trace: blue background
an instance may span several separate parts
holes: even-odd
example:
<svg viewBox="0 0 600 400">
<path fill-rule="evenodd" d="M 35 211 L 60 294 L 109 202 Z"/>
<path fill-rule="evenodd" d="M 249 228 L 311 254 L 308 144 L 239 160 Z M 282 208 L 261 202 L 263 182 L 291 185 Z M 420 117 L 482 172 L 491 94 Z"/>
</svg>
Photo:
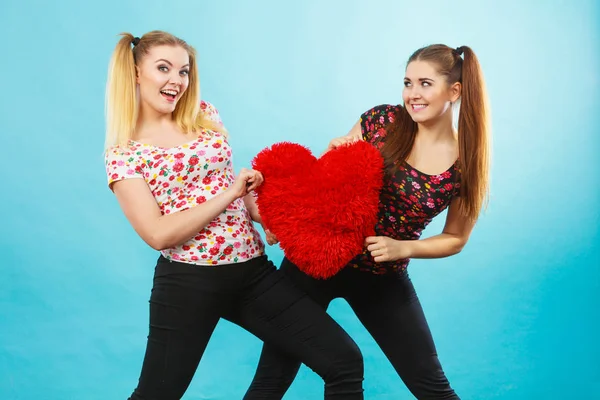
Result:
<svg viewBox="0 0 600 400">
<path fill-rule="evenodd" d="M 484 68 L 493 110 L 494 150 L 491 203 L 462 254 L 442 260 L 413 260 L 410 270 L 430 323 L 444 368 L 454 387 L 464 399 L 600 399 L 600 290 L 598 152 L 600 148 L 599 41 L 600 4 L 592 0 L 566 1 L 391 1 L 161 1 L 105 0 L 101 2 L 5 0 L 0 5 L 1 64 L 2 204 L 0 208 L 0 399 L 7 400 L 125 399 L 136 385 L 145 345 L 150 287 L 156 253 L 145 245 L 128 225 L 107 185 L 102 159 L 104 91 L 108 61 L 119 33 L 126 30 L 138 35 L 153 29 L 167 30 L 187 40 L 199 50 L 202 96 L 218 108 L 231 134 L 236 168 L 249 165 L 251 158 L 264 147 L 283 139 L 301 143 L 320 153 L 332 137 L 345 134 L 364 110 L 380 103 L 400 103 L 404 65 L 412 50 L 438 41 L 452 46 L 469 45 L 476 51 Z M 236 326 L 220 322 L 185 399 L 240 399 L 251 379 L 259 355 L 260 341 Z M 365 398 L 381 400 L 412 398 L 379 349 L 343 301 L 334 301 L 329 312 L 347 329 L 360 346 L 366 359 Z M 285 399 L 319 399 L 323 386 L 315 374 L 304 366 Z M 437 234 L 443 225 L 442 215 L 424 233 Z M 278 264 L 283 253 L 277 248 L 269 248 L 269 254 Z"/>
</svg>

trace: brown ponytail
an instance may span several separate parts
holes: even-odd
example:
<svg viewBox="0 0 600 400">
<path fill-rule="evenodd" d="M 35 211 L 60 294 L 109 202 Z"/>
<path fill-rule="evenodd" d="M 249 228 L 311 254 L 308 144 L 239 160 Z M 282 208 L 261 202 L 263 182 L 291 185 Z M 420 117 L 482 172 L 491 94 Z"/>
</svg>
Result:
<svg viewBox="0 0 600 400">
<path fill-rule="evenodd" d="M 462 65 L 462 88 L 458 121 L 459 152 L 461 172 L 461 192 L 463 212 L 473 220 L 477 219 L 482 206 L 487 202 L 489 189 L 490 149 L 490 143 L 489 108 L 483 75 L 478 59 L 470 47 L 462 46 L 464 53 Z"/>
<path fill-rule="evenodd" d="M 454 49 L 445 45 L 437 44 L 419 49 L 412 54 L 407 64 L 413 61 L 426 61 L 437 65 L 439 73 L 446 76 L 449 86 L 459 81 L 462 86 L 458 123 L 459 165 L 461 171 L 460 186 L 461 206 L 463 214 L 472 220 L 476 220 L 487 199 L 489 182 L 490 144 L 489 110 L 484 80 L 478 59 L 470 47 L 464 46 Z M 396 162 L 406 160 L 412 150 L 418 127 L 403 106 L 395 115 L 394 123 L 387 127 L 386 140 L 381 150 L 389 173 L 393 173 L 396 168 Z"/>
</svg>

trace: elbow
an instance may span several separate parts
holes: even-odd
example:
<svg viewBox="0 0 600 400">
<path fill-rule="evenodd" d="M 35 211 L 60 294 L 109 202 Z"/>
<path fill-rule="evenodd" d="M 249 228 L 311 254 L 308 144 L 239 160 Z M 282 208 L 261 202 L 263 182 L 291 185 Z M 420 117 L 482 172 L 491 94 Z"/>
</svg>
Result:
<svg viewBox="0 0 600 400">
<path fill-rule="evenodd" d="M 467 242 L 467 240 L 463 238 L 459 238 L 454 245 L 452 249 L 452 254 L 450 255 L 455 255 L 460 253 L 464 248 Z"/>
<path fill-rule="evenodd" d="M 166 236 L 159 233 L 154 233 L 156 234 L 152 234 L 145 236 L 144 240 L 151 248 L 157 251 L 161 251 L 169 248 L 173 246 L 170 242 Z"/>
</svg>

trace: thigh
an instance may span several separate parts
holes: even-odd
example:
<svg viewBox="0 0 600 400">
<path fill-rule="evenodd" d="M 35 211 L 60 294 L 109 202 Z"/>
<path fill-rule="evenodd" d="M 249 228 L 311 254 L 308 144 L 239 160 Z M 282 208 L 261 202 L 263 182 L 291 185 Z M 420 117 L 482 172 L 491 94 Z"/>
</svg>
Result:
<svg viewBox="0 0 600 400">
<path fill-rule="evenodd" d="M 435 344 L 420 302 L 410 279 L 406 273 L 399 276 L 388 276 L 366 277 L 372 283 L 362 292 L 355 291 L 347 300 L 359 319 L 380 347 L 410 391 L 419 399 L 458 399 L 450 386 L 439 361 Z"/>
<path fill-rule="evenodd" d="M 285 350 L 288 344 L 286 342 L 282 348 L 269 341 L 263 344 L 255 375 L 243 400 L 250 400 L 281 399 L 289 388 L 296 376 L 301 364 L 300 358 Z M 332 298 L 327 283 L 317 281 L 299 271 L 297 267 L 285 258 L 279 271 L 286 275 L 294 286 L 294 291 L 299 290 L 296 295 L 299 300 L 303 297 L 302 292 L 306 293 L 322 310 L 326 310 Z M 277 336 L 286 334 L 281 331 Z M 279 279 L 284 279 L 283 275 L 279 275 Z M 266 313 L 258 308 L 261 314 Z M 276 282 L 269 283 L 274 286 Z M 281 300 L 276 299 L 280 305 Z M 298 325 L 301 321 L 295 321 Z M 285 285 L 278 288 L 285 288 Z M 269 296 L 278 297 L 272 294 Z M 254 329 L 249 326 L 248 329 Z"/>
<path fill-rule="evenodd" d="M 295 375 L 301 361 L 326 380 L 333 374 L 344 368 L 344 364 L 360 363 L 362 370 L 362 357 L 356 344 L 349 336 L 324 310 L 329 301 L 322 297 L 323 303 L 319 304 L 311 299 L 305 292 L 297 287 L 289 275 L 275 270 L 264 277 L 247 293 L 243 300 L 237 321 L 234 321 L 264 341 L 267 353 L 260 357 L 262 361 L 279 373 Z"/>
<path fill-rule="evenodd" d="M 227 297 L 213 291 L 202 290 L 197 283 L 203 280 L 195 266 L 183 265 L 166 261 L 157 265 L 150 302 L 150 324 L 146 350 L 138 385 L 130 399 L 179 400 L 187 389 L 223 310 Z"/>
</svg>

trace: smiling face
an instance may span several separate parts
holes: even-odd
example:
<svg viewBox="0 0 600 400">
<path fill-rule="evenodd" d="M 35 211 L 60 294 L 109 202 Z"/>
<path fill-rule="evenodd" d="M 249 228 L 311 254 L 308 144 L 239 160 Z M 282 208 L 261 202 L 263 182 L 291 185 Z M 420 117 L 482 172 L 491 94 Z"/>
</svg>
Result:
<svg viewBox="0 0 600 400">
<path fill-rule="evenodd" d="M 139 85 L 140 101 L 141 107 L 152 110 L 160 114 L 172 113 L 175 109 L 178 102 L 187 89 L 189 84 L 190 62 L 190 57 L 187 51 L 181 46 L 166 46 L 162 45 L 152 47 L 137 66 L 137 82 Z"/>
<path fill-rule="evenodd" d="M 452 103 L 456 101 L 460 96 L 461 85 L 457 82 L 449 84 L 445 75 L 440 75 L 433 63 L 422 61 L 412 61 L 407 65 L 406 74 L 404 81 L 403 98 L 405 106 L 412 119 L 418 123 L 427 123 L 438 119 L 442 116 L 451 111 Z"/>
</svg>

